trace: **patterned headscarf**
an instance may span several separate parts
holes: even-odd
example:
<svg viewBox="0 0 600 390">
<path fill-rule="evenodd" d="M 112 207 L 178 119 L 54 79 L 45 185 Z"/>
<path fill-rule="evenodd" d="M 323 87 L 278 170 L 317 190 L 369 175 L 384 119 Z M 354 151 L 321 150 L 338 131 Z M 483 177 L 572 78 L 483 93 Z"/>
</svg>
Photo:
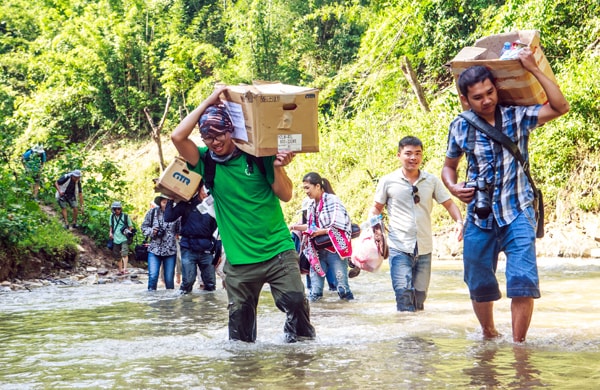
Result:
<svg viewBox="0 0 600 390">
<path fill-rule="evenodd" d="M 233 132 L 234 130 L 233 124 L 225 106 L 220 104 L 218 105 L 212 105 L 207 108 L 201 116 L 198 122 L 200 129 L 201 136 L 213 136 L 218 135 L 224 132 Z"/>
</svg>

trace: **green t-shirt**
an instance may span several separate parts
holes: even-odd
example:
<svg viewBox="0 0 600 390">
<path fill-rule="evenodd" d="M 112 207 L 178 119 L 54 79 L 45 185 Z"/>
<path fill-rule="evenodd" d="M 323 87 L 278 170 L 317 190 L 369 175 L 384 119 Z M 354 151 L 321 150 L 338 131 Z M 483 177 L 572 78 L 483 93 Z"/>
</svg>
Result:
<svg viewBox="0 0 600 390">
<path fill-rule="evenodd" d="M 109 226 L 113 226 L 113 242 L 116 244 L 121 244 L 127 241 L 127 237 L 121 232 L 124 226 L 132 227 L 131 220 L 127 214 L 122 213 L 118 216 L 112 212 L 109 218 Z"/>
<path fill-rule="evenodd" d="M 266 178 L 256 166 L 252 175 L 246 173 L 246 155 L 242 154 L 222 164 L 216 163 L 214 186 L 211 192 L 215 200 L 215 211 L 218 228 L 229 263 L 233 265 L 252 264 L 266 261 L 274 257 L 283 251 L 295 249 L 290 233 L 285 222 L 279 199 L 274 193 L 270 185 L 274 180 L 274 170 L 273 166 L 274 156 L 264 157 L 264 163 L 266 170 Z M 204 171 L 204 165 L 201 158 L 199 164 L 195 167 L 189 167 L 194 171 L 203 175 Z M 198 147 L 202 158 L 207 151 L 208 147 Z"/>
</svg>

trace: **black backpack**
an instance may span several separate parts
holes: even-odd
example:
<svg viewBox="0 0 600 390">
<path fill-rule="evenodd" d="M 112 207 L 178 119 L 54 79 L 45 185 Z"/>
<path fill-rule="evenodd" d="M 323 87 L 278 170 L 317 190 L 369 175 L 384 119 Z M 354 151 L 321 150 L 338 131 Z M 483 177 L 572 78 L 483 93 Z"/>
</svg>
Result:
<svg viewBox="0 0 600 390">
<path fill-rule="evenodd" d="M 207 151 L 202 158 L 204 166 L 204 173 L 203 178 L 206 186 L 210 191 L 213 188 L 216 169 L 216 162 L 211 156 L 209 152 Z M 264 176 L 266 176 L 266 169 L 264 163 L 264 159 L 261 157 L 257 157 L 244 152 L 241 152 L 246 156 L 247 172 L 251 175 L 254 171 L 254 165 L 256 165 Z"/>
</svg>

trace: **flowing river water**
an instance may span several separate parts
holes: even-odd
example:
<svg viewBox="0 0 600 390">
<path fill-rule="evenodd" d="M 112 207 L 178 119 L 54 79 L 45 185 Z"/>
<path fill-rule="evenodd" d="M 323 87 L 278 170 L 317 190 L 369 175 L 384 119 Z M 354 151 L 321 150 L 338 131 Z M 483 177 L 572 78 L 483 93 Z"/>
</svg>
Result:
<svg viewBox="0 0 600 390">
<path fill-rule="evenodd" d="M 503 337 L 493 341 L 482 341 L 462 277 L 462 263 L 454 260 L 434 260 L 432 280 L 424 311 L 417 313 L 397 313 L 386 261 L 378 273 L 363 273 L 350 281 L 356 300 L 342 303 L 333 292 L 326 292 L 323 301 L 311 305 L 311 317 L 318 334 L 317 340 L 285 345 L 282 335 L 284 315 L 275 308 L 267 286 L 261 296 L 258 312 L 258 341 L 253 344 L 227 341 L 227 299 L 225 290 L 209 293 L 197 291 L 187 296 L 179 296 L 173 291 L 146 292 L 146 284 L 122 283 L 71 287 L 54 285 L 26 291 L 0 293 L 0 389 L 159 389 L 449 389 L 600 389 L 600 259 L 539 259 L 542 298 L 536 301 L 527 343 L 518 346 L 511 342 L 510 301 L 505 298 L 496 303 L 496 324 Z M 500 261 L 498 275 L 503 279 L 504 264 Z"/>
</svg>

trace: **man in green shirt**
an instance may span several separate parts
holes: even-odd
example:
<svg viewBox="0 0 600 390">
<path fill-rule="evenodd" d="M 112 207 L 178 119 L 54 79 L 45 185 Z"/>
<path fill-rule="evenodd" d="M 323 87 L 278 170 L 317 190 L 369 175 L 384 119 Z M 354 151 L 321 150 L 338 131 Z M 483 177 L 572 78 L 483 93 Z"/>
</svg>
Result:
<svg viewBox="0 0 600 390">
<path fill-rule="evenodd" d="M 309 307 L 298 264 L 298 255 L 283 216 L 280 200 L 288 202 L 292 197 L 293 185 L 284 168 L 294 157 L 294 152 L 281 152 L 276 155 L 262 158 L 265 173 L 234 144 L 232 138 L 233 126 L 230 118 L 219 97 L 225 88 L 216 90 L 178 125 L 171 137 L 175 147 L 193 170 L 205 176 L 206 159 L 210 158 L 216 163 L 211 193 L 215 200 L 215 214 L 227 260 L 224 268 L 229 304 L 229 339 L 250 342 L 256 341 L 256 311 L 260 293 L 265 283 L 269 283 L 277 307 L 287 315 L 284 330 L 286 342 L 294 342 L 300 339 L 312 339 L 316 335 L 309 318 Z M 200 128 L 201 137 L 207 146 L 199 148 L 189 137 L 197 124 Z"/>
</svg>

